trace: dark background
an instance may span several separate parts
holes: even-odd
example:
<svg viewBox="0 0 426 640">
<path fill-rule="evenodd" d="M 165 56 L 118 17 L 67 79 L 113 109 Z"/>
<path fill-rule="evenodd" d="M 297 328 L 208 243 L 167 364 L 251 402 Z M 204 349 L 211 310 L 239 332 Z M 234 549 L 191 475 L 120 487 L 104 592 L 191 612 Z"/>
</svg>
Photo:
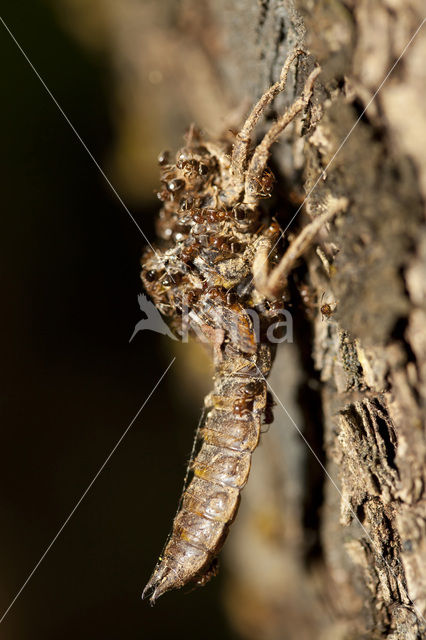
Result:
<svg viewBox="0 0 426 640">
<path fill-rule="evenodd" d="M 0 455 L 1 517 L 0 540 L 0 608 L 3 613 L 172 359 L 170 341 L 152 333 L 140 333 L 130 345 L 128 339 L 141 316 L 136 299 L 140 291 L 139 258 L 145 242 L 3 26 L 0 26 L 0 47 L 2 66 L 1 134 L 2 138 L 1 333 L 1 407 L 2 421 Z M 0 635 L 5 639 L 112 638 L 231 637 L 221 610 L 219 592 L 224 573 L 203 590 L 166 595 L 153 609 L 139 597 L 164 543 L 176 507 L 202 397 L 195 406 L 182 394 L 186 383 L 176 384 L 177 369 L 170 371 L 1 624 Z M 59 25 L 55 15 L 45 4 L 35 1 L 3 3 L 2 17 L 102 167 L 115 138 L 110 113 L 110 71 L 102 56 L 89 55 Z M 153 198 L 130 208 L 147 235 L 153 239 L 152 219 L 158 204 Z M 177 345 L 177 356 L 185 358 L 185 345 Z"/>
</svg>

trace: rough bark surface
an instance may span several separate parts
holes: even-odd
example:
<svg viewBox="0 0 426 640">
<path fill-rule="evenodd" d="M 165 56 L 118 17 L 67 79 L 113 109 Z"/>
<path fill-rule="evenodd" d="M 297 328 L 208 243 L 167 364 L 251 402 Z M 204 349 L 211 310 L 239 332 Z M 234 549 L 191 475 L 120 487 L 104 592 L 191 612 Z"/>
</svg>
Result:
<svg viewBox="0 0 426 640">
<path fill-rule="evenodd" d="M 287 52 L 301 42 L 324 69 L 314 95 L 311 123 L 293 128 L 275 150 L 275 162 L 281 172 L 281 189 L 309 194 L 304 211 L 310 216 L 323 212 L 338 198 L 348 198 L 348 208 L 322 236 L 294 277 L 294 342 L 280 349 L 271 384 L 281 401 L 275 409 L 276 419 L 257 454 L 238 518 L 225 551 L 230 568 L 225 603 L 234 626 L 244 638 L 388 638 L 404 640 L 426 637 L 426 511 L 425 488 L 426 317 L 426 231 L 423 202 L 426 196 L 426 127 L 424 105 L 425 86 L 426 26 L 421 29 L 381 88 L 381 84 L 423 20 L 421 1 L 379 0 L 316 2 L 309 0 L 213 0 L 203 3 L 187 0 L 180 3 L 119 3 L 109 3 L 110 32 L 119 19 L 118 37 L 108 39 L 121 83 L 121 134 L 133 126 L 133 140 L 141 142 L 134 77 L 144 78 L 151 68 L 151 85 L 163 78 L 162 91 L 175 106 L 168 147 L 180 136 L 180 124 L 192 118 L 212 132 L 235 121 L 278 76 Z M 304 84 L 304 70 L 301 66 L 269 116 L 280 113 Z M 128 34 L 130 29 L 151 53 L 143 64 Z M 129 153 L 127 181 L 137 193 L 137 171 Z M 322 298 L 332 309 L 328 317 L 319 312 Z M 302 213 L 288 231 L 294 234 L 303 223 Z M 163 138 L 170 107 L 160 123 Z M 309 446 L 299 437 L 296 426 L 302 430 Z"/>
<path fill-rule="evenodd" d="M 305 328 L 296 330 L 305 357 L 301 367 L 311 376 L 308 344 L 312 346 L 313 364 L 321 384 L 318 390 L 320 405 L 311 402 L 305 390 L 305 417 L 296 424 L 304 425 L 306 436 L 314 448 L 319 445 L 317 431 L 323 429 L 324 465 L 330 477 L 311 468 L 318 463 L 309 452 L 297 452 L 305 472 L 296 469 L 292 480 L 279 483 L 286 505 L 278 510 L 275 526 L 284 545 L 282 573 L 283 583 L 264 599 L 257 575 L 253 582 L 264 607 L 247 607 L 247 579 L 242 568 L 235 572 L 243 592 L 235 606 L 247 637 L 284 637 L 313 637 L 375 637 L 410 638 L 425 637 L 425 577 L 426 562 L 424 473 L 425 335 L 425 225 L 423 205 L 425 178 L 425 119 L 421 106 L 426 82 L 421 60 L 426 51 L 426 34 L 421 31 L 358 123 L 358 118 L 422 21 L 420 4 L 369 2 L 354 3 L 264 2 L 259 9 L 256 25 L 260 43 L 257 53 L 274 73 L 274 63 L 305 29 L 305 45 L 323 67 L 322 85 L 315 102 L 320 122 L 307 136 L 301 158 L 296 147 L 292 155 L 294 169 L 302 168 L 307 213 L 312 216 L 326 209 L 336 198 L 347 197 L 350 205 L 307 261 L 307 282 L 317 307 L 307 311 Z M 277 372 L 271 382 L 292 417 L 290 401 L 283 397 L 291 373 Z M 300 443 L 286 443 L 277 471 L 285 476 Z M 300 512 L 295 514 L 290 485 L 305 481 L 296 500 Z M 334 312 L 327 319 L 317 310 L 323 296 Z M 252 519 L 261 513 L 253 498 Z M 280 160 L 287 153 L 283 145 L 277 156 Z M 356 123 L 356 128 L 340 149 L 341 144 Z M 285 515 L 282 529 L 277 521 Z M 287 418 L 286 428 L 295 428 Z M 303 322 L 296 311 L 295 322 Z M 271 627 L 265 636 L 265 624 Z"/>
</svg>

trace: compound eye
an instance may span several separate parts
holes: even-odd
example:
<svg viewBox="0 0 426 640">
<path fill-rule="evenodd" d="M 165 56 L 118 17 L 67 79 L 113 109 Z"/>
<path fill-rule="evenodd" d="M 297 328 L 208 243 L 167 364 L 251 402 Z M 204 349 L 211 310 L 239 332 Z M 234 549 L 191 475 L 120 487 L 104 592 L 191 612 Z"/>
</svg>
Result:
<svg viewBox="0 0 426 640">
<path fill-rule="evenodd" d="M 165 166 L 163 165 L 169 164 L 169 159 L 170 155 L 168 150 L 161 152 L 158 157 L 158 164 L 161 166 Z"/>
<path fill-rule="evenodd" d="M 186 151 L 182 151 L 177 154 L 176 161 L 176 165 L 179 169 L 183 168 L 185 163 L 190 159 L 190 155 Z"/>
<path fill-rule="evenodd" d="M 256 392 L 256 384 L 252 382 L 253 383 L 248 383 L 243 389 L 243 394 L 249 397 L 254 395 Z"/>
<path fill-rule="evenodd" d="M 167 183 L 167 190 L 173 193 L 175 193 L 181 190 L 185 185 L 185 181 L 181 179 L 174 179 Z"/>
<path fill-rule="evenodd" d="M 243 221 L 250 220 L 252 217 L 252 211 L 240 205 L 236 205 L 233 210 L 233 215 L 235 219 L 236 220 L 240 222 Z"/>
<path fill-rule="evenodd" d="M 215 249 L 219 249 L 223 244 L 224 243 L 224 239 L 220 237 L 214 237 L 210 239 L 210 246 Z"/>
<path fill-rule="evenodd" d="M 280 233 L 280 227 L 277 221 L 273 220 L 267 229 L 266 233 L 270 236 L 276 235 Z"/>
<path fill-rule="evenodd" d="M 148 282 L 152 282 L 156 280 L 157 278 L 157 272 L 154 270 L 150 270 L 145 273 L 145 277 Z"/>
</svg>

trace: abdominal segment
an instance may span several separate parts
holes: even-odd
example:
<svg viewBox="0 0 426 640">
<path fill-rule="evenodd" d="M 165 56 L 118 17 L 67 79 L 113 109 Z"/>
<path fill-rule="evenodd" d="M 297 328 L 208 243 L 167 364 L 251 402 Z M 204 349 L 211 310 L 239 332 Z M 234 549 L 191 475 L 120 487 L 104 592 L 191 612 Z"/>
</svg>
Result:
<svg viewBox="0 0 426 640">
<path fill-rule="evenodd" d="M 204 584 L 210 577 L 213 564 L 226 538 L 229 527 L 236 515 L 240 499 L 240 492 L 247 482 L 251 463 L 251 456 L 259 441 L 262 421 L 267 401 L 266 383 L 263 376 L 268 374 L 272 358 L 268 348 L 262 345 L 254 355 L 238 354 L 231 348 L 225 348 L 221 362 L 217 363 L 214 390 L 206 399 L 207 411 L 205 421 L 198 434 L 201 440 L 201 445 L 196 456 L 189 464 L 193 476 L 183 493 L 179 510 L 174 520 L 171 534 L 154 572 L 143 593 L 153 604 L 159 596 L 172 589 L 179 588 L 189 583 Z"/>
</svg>

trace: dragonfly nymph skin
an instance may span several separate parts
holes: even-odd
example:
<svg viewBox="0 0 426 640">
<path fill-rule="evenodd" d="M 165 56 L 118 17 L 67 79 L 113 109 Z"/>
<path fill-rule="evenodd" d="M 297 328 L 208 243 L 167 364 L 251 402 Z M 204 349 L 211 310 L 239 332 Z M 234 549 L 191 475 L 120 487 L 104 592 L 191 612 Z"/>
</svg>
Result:
<svg viewBox="0 0 426 640">
<path fill-rule="evenodd" d="M 158 195 L 163 204 L 157 221 L 158 244 L 143 254 L 141 277 L 146 291 L 176 334 L 187 328 L 212 346 L 215 371 L 213 391 L 206 397 L 204 420 L 197 433 L 198 449 L 190 463 L 191 480 L 186 484 L 167 544 L 143 594 L 153 603 L 165 592 L 191 583 L 203 585 L 214 573 L 215 561 L 237 512 L 241 491 L 248 479 L 252 454 L 258 443 L 265 414 L 270 415 L 271 404 L 265 380 L 271 369 L 275 347 L 268 338 L 268 329 L 278 320 L 285 303 L 285 273 L 273 290 L 267 288 L 268 273 L 279 268 L 280 254 L 275 246 L 281 235 L 280 227 L 260 205 L 261 200 L 270 195 L 274 178 L 267 166 L 270 148 L 286 125 L 309 104 L 314 81 L 319 72 L 318 67 L 309 75 L 302 95 L 272 127 L 255 150 L 250 147 L 251 134 L 264 109 L 283 88 L 290 65 L 302 52 L 296 50 L 287 60 L 280 79 L 256 104 L 233 144 L 206 140 L 195 127 L 190 128 L 185 145 L 172 160 L 166 152 L 159 157 L 162 187 Z M 253 273 L 254 263 L 259 264 L 260 277 Z M 303 249 L 298 249 L 296 259 Z"/>
</svg>

